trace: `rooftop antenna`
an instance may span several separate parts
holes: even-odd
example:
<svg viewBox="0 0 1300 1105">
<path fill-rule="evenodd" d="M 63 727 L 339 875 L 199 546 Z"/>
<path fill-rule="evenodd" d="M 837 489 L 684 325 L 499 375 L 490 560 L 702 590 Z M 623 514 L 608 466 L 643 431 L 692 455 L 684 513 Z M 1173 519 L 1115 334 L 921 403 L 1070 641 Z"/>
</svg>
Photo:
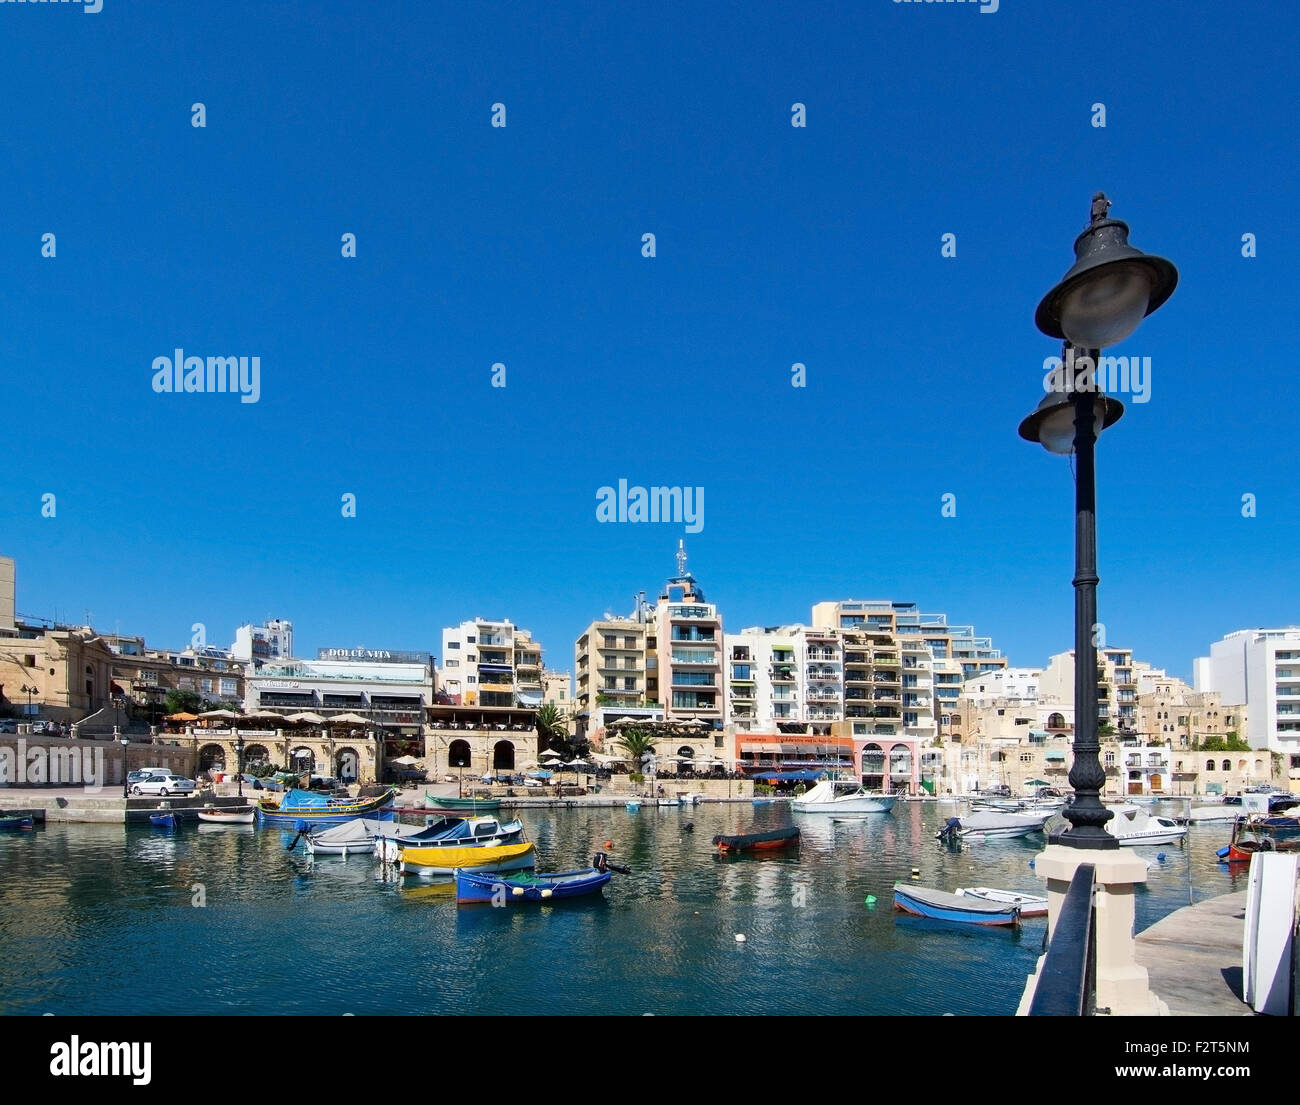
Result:
<svg viewBox="0 0 1300 1105">
<path fill-rule="evenodd" d="M 677 571 L 678 578 L 683 578 L 687 573 L 687 555 L 684 546 L 684 538 L 679 538 L 679 543 L 676 555 Z"/>
</svg>

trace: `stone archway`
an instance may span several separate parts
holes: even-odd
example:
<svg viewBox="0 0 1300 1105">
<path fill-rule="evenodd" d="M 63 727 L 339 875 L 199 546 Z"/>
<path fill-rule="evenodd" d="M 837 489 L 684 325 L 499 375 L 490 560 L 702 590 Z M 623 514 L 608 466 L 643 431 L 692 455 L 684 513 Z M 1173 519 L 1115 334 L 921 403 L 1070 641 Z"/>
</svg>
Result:
<svg viewBox="0 0 1300 1105">
<path fill-rule="evenodd" d="M 448 748 L 448 764 L 452 767 L 469 767 L 471 762 L 471 749 L 469 743 L 461 738 L 451 742 Z"/>
<path fill-rule="evenodd" d="M 220 770 L 224 770 L 228 756 L 226 750 L 220 744 L 210 743 L 200 747 L 198 755 L 198 763 L 197 770 L 200 774 L 208 771 L 215 766 Z"/>
<path fill-rule="evenodd" d="M 336 763 L 335 770 L 336 776 L 342 783 L 353 783 L 359 779 L 361 759 L 357 750 L 351 747 L 345 747 L 338 750 L 335 757 Z"/>
<path fill-rule="evenodd" d="M 870 789 L 882 789 L 884 782 L 886 767 L 884 749 L 878 744 L 873 742 L 864 745 L 861 755 L 861 778 L 863 785 Z"/>
<path fill-rule="evenodd" d="M 493 754 L 493 770 L 514 770 L 515 764 L 515 746 L 510 740 L 501 740 L 494 745 Z"/>
</svg>

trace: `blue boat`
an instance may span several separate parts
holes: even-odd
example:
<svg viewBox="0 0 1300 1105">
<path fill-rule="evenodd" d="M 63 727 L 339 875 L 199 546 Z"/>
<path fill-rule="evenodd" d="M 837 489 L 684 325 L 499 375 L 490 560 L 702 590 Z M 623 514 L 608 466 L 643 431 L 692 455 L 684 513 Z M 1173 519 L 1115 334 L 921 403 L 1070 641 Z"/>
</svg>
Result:
<svg viewBox="0 0 1300 1105">
<path fill-rule="evenodd" d="M 297 789 L 288 790 L 279 804 L 264 799 L 256 806 L 259 823 L 303 830 L 319 825 L 330 825 L 361 818 L 389 821 L 393 819 L 393 800 L 397 793 L 396 787 L 377 797 L 366 799 L 338 799 Z"/>
<path fill-rule="evenodd" d="M 16 815 L 0 815 L 0 831 L 28 831 L 34 829 L 34 818 L 30 816 Z"/>
<path fill-rule="evenodd" d="M 894 909 L 919 916 L 943 921 L 990 926 L 1018 926 L 1020 922 L 1020 907 L 1012 903 L 992 902 L 927 888 L 896 884 L 894 890 Z"/>
<path fill-rule="evenodd" d="M 477 903 L 510 904 L 559 900 L 598 894 L 612 876 L 610 871 L 593 867 L 564 873 L 540 874 L 525 871 L 504 873 L 472 872 L 457 869 L 454 873 L 456 899 L 458 903 Z"/>
<path fill-rule="evenodd" d="M 149 818 L 152 827 L 169 831 L 174 831 L 178 826 L 178 820 L 175 812 L 165 812 L 161 813 L 150 813 Z"/>
</svg>

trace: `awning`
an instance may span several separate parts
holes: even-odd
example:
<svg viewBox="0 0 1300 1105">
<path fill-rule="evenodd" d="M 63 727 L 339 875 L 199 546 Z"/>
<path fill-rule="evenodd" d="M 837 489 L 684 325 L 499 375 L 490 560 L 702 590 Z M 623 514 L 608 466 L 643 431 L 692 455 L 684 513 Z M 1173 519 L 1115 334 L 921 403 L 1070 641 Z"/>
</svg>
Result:
<svg viewBox="0 0 1300 1105">
<path fill-rule="evenodd" d="M 1028 735 L 1032 738 L 1041 738 L 1046 739 L 1050 734 L 1045 730 L 1030 729 Z"/>
<path fill-rule="evenodd" d="M 1046 760 L 1051 761 L 1064 761 L 1066 755 L 1063 750 L 1047 750 L 1044 754 Z"/>
<path fill-rule="evenodd" d="M 541 696 L 518 693 L 517 696 L 519 703 L 524 706 L 539 706 L 541 703 Z"/>
<path fill-rule="evenodd" d="M 792 781 L 814 781 L 823 775 L 826 771 L 808 770 L 800 771 L 771 771 L 755 773 L 751 778 L 758 781 L 777 781 L 781 782 Z"/>
</svg>

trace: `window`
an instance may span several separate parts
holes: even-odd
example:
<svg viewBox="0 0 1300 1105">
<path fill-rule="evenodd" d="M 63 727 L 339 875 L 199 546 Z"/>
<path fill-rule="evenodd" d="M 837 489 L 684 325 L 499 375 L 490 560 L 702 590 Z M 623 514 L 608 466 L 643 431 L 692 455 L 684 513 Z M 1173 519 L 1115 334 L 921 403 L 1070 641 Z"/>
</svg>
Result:
<svg viewBox="0 0 1300 1105">
<path fill-rule="evenodd" d="M 466 657 L 468 663 L 477 663 L 477 655 L 471 654 Z"/>
<path fill-rule="evenodd" d="M 476 637 L 472 635 L 468 635 L 465 639 L 467 644 L 472 644 L 476 642 Z"/>
<path fill-rule="evenodd" d="M 1206 761 L 1205 770 L 1211 772 L 1215 770 L 1215 761 L 1211 759 Z"/>
<path fill-rule="evenodd" d="M 636 690 L 636 685 L 637 681 L 635 677 L 624 677 L 624 689 L 633 691 Z"/>
<path fill-rule="evenodd" d="M 459 660 L 454 659 L 450 659 L 446 661 L 445 666 L 449 668 L 457 668 L 459 665 Z"/>
<path fill-rule="evenodd" d="M 449 641 L 447 646 L 449 650 L 460 650 L 460 641 Z"/>
<path fill-rule="evenodd" d="M 618 647 L 617 642 L 617 638 L 614 636 L 605 636 L 603 639 L 603 647 L 607 649 L 614 649 Z"/>
<path fill-rule="evenodd" d="M 471 675 L 466 677 L 466 682 L 469 684 L 477 684 L 477 676 Z"/>
<path fill-rule="evenodd" d="M 1021 753 L 1019 758 L 1021 763 L 1027 764 L 1032 762 L 1033 758 L 1032 754 L 1028 753 Z"/>
<path fill-rule="evenodd" d="M 559 701 L 563 702 L 566 698 L 566 691 L 562 689 L 559 692 Z"/>
<path fill-rule="evenodd" d="M 1231 761 L 1225 758 L 1222 762 L 1222 770 L 1226 772 L 1231 770 Z"/>
<path fill-rule="evenodd" d="M 24 659 L 24 664 L 26 667 L 33 668 L 36 666 L 36 657 L 32 654 L 25 654 Z"/>
<path fill-rule="evenodd" d="M 634 649 L 637 647 L 635 637 L 625 637 L 623 647 L 626 649 Z"/>
<path fill-rule="evenodd" d="M 1114 766 L 1115 762 L 1115 753 L 1112 751 L 1106 751 L 1104 754 L 1104 762 L 1106 766 Z"/>
<path fill-rule="evenodd" d="M 213 684 L 212 678 L 205 678 L 200 681 L 200 686 L 203 693 L 208 694 L 212 694 Z"/>
<path fill-rule="evenodd" d="M 234 696 L 237 692 L 237 680 L 230 678 L 224 678 L 220 680 L 220 693 L 224 696 Z"/>
</svg>

